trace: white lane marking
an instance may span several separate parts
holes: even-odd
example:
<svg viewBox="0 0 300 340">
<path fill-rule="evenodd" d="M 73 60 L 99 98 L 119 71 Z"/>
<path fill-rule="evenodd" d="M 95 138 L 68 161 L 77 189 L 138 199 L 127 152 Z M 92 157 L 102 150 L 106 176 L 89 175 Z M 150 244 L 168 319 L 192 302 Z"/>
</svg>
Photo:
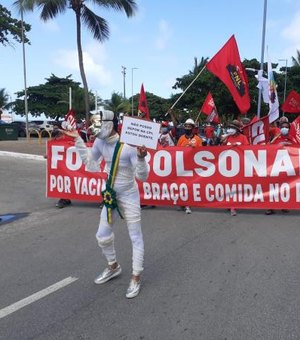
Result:
<svg viewBox="0 0 300 340">
<path fill-rule="evenodd" d="M 78 280 L 78 278 L 74 277 L 69 277 L 56 283 L 50 286 L 19 301 L 4 308 L 0 310 L 0 319 L 5 317 L 10 314 L 15 312 L 20 309 L 46 296 Z"/>
<path fill-rule="evenodd" d="M 11 156 L 17 158 L 29 159 L 36 160 L 44 160 L 45 162 L 45 158 L 43 156 L 37 155 L 28 154 L 22 153 L 11 152 L 5 151 L 0 151 L 0 156 Z"/>
</svg>

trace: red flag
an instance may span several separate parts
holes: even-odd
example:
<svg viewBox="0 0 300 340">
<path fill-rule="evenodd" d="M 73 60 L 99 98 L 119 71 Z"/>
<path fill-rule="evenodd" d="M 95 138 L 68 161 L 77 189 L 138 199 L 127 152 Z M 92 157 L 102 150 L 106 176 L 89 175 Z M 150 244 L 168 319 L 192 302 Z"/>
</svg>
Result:
<svg viewBox="0 0 300 340">
<path fill-rule="evenodd" d="M 290 134 L 296 139 L 299 144 L 300 144 L 300 114 L 291 124 L 290 130 Z"/>
<path fill-rule="evenodd" d="M 247 137 L 249 141 L 249 143 L 253 145 L 262 144 L 267 144 L 269 141 L 269 116 L 267 115 L 260 119 L 253 120 L 247 125 L 243 127 L 243 132 Z"/>
<path fill-rule="evenodd" d="M 252 119 L 249 124 L 255 123 L 258 119 L 256 115 L 252 118 Z"/>
<path fill-rule="evenodd" d="M 142 84 L 139 98 L 138 111 L 138 116 L 142 118 L 144 118 L 150 120 L 150 116 L 148 107 L 145 93 L 143 84 Z"/>
<path fill-rule="evenodd" d="M 294 113 L 300 113 L 300 93 L 299 95 L 296 91 L 292 90 L 287 97 L 284 103 L 282 104 L 281 109 L 283 112 Z"/>
<path fill-rule="evenodd" d="M 201 112 L 202 112 L 208 116 L 207 118 L 207 122 L 213 122 L 217 124 L 219 123 L 219 118 L 215 104 L 212 96 L 211 92 L 209 92 L 204 102 L 200 111 Z"/>
<path fill-rule="evenodd" d="M 215 56 L 206 64 L 206 68 L 212 73 L 218 77 L 227 87 L 231 93 L 235 102 L 239 109 L 241 113 L 245 113 L 249 110 L 250 106 L 250 102 L 248 82 L 245 70 L 241 62 L 237 45 L 234 35 L 233 35 Z"/>
<path fill-rule="evenodd" d="M 72 109 L 70 109 L 65 117 L 64 123 L 63 121 L 62 124 L 62 128 L 66 130 L 75 130 L 77 126 L 76 124 L 75 113 Z"/>
</svg>

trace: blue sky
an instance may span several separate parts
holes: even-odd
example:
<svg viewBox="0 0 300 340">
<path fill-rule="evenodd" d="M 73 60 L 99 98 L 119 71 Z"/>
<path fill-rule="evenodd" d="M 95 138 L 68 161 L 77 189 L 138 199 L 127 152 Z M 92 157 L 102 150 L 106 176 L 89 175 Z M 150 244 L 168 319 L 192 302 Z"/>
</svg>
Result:
<svg viewBox="0 0 300 340">
<path fill-rule="evenodd" d="M 102 44 L 94 40 L 89 32 L 83 27 L 82 43 L 84 54 L 84 60 L 89 89 L 105 100 L 109 98 L 114 91 L 123 94 L 123 83 L 122 66 L 126 66 L 126 96 L 130 97 L 132 93 L 139 93 L 142 82 L 145 90 L 167 99 L 175 92 L 172 88 L 177 77 L 181 77 L 193 68 L 194 58 L 212 57 L 234 33 L 242 60 L 255 58 L 260 60 L 261 48 L 264 0 L 187 0 L 183 1 L 167 0 L 136 0 L 138 11 L 134 17 L 128 19 L 124 13 L 97 9 L 94 11 L 107 20 L 110 27 L 110 39 Z M 72 73 L 72 79 L 81 82 L 77 57 L 75 19 L 74 12 L 70 10 L 45 24 L 39 18 L 39 12 L 25 13 L 24 20 L 33 26 L 28 35 L 32 45 L 26 47 L 27 86 L 43 84 L 52 73 L 59 77 L 64 77 Z M 266 43 L 272 63 L 282 59 L 287 59 L 290 66 L 292 56 L 296 56 L 296 51 L 300 49 L 300 0 L 268 0 L 267 14 Z M 5 88 L 7 93 L 14 99 L 14 92 L 22 90 L 24 86 L 21 44 L 15 44 L 14 48 L 0 46 L 1 73 L 0 88 Z M 13 1 L 5 1 L 0 2 L 11 11 L 15 18 L 18 14 L 12 6 Z M 93 1 L 85 1 L 88 6 Z M 283 67 L 286 62 L 280 62 Z"/>
</svg>

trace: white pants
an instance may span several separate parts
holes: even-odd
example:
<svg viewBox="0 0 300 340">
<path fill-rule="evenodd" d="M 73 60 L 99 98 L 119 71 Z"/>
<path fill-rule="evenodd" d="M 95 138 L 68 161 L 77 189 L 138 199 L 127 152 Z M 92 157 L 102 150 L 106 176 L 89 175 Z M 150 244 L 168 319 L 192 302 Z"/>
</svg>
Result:
<svg viewBox="0 0 300 340">
<path fill-rule="evenodd" d="M 144 245 L 141 227 L 141 213 L 139 193 L 137 187 L 135 187 L 130 190 L 117 194 L 117 197 L 119 208 L 126 222 L 132 245 L 132 275 L 140 275 L 143 270 L 144 254 Z M 118 217 L 118 213 L 116 209 L 113 212 L 113 223 L 109 224 L 107 221 L 107 208 L 104 206 L 101 213 L 99 227 L 96 236 L 100 247 L 109 264 L 116 262 L 116 253 L 114 245 L 114 240 L 113 225 Z"/>
</svg>

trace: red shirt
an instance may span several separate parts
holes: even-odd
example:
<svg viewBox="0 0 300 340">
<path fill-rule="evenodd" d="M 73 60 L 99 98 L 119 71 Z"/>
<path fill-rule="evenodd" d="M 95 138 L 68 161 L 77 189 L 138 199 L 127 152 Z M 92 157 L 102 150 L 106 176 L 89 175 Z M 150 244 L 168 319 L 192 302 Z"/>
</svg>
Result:
<svg viewBox="0 0 300 340">
<path fill-rule="evenodd" d="M 207 126 L 204 131 L 205 131 L 205 134 L 206 138 L 213 138 L 214 136 L 214 130 L 215 130 L 213 126 Z"/>
<path fill-rule="evenodd" d="M 271 141 L 275 136 L 276 136 L 280 134 L 280 129 L 277 127 L 270 127 L 269 132 L 269 136 Z"/>
<path fill-rule="evenodd" d="M 296 139 L 292 136 L 290 135 L 284 136 L 280 134 L 279 136 L 274 138 L 271 142 L 271 144 L 275 144 L 288 145 L 298 144 Z"/>
<path fill-rule="evenodd" d="M 118 131 L 117 131 L 119 135 L 121 135 L 122 127 L 122 123 L 118 123 L 118 129 L 117 127 Z"/>
<path fill-rule="evenodd" d="M 234 135 L 228 135 L 223 144 L 228 145 L 249 145 L 249 142 L 246 136 L 242 134 L 238 134 Z"/>
</svg>

